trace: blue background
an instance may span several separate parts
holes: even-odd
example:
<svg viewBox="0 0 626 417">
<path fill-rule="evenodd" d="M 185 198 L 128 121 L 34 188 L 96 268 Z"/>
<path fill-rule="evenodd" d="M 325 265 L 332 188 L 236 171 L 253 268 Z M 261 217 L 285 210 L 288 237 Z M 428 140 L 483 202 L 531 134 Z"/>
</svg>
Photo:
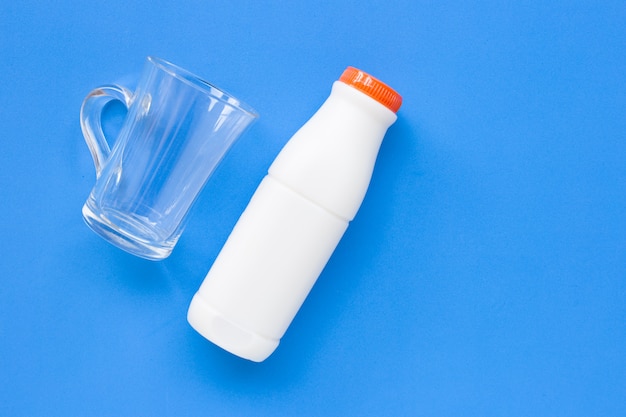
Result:
<svg viewBox="0 0 626 417">
<path fill-rule="evenodd" d="M 444 416 L 626 416 L 626 4 L 622 1 L 331 1 L 307 2 L 223 1 L 157 1 L 47 2 L 4 0 L 0 6 L 0 191 L 1 270 L 0 274 L 0 415 L 13 416 L 276 416 L 385 415 Z M 404 103 L 382 146 L 371 186 L 361 209 L 275 354 L 262 364 L 244 361 L 218 349 L 193 331 L 185 321 L 188 304 L 275 154 L 327 97 L 331 85 L 347 65 L 357 66 L 388 83 L 403 95 Z M 148 54 L 163 57 L 226 89 L 258 110 L 262 117 L 233 148 L 194 206 L 188 226 L 172 256 L 159 264 L 135 258 L 105 243 L 83 224 L 80 211 L 96 176 L 78 124 L 81 99 L 97 85 L 114 82 L 133 84 Z M 108 133 L 116 131 L 125 113 L 113 105 L 105 118 Z"/>
</svg>

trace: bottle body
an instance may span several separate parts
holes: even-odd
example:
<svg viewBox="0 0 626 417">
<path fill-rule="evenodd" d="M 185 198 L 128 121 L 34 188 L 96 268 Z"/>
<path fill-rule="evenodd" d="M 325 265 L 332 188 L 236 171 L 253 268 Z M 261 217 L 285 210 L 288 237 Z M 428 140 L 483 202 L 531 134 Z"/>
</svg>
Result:
<svg viewBox="0 0 626 417">
<path fill-rule="evenodd" d="M 273 352 L 329 259 L 361 204 L 370 181 L 377 154 L 386 130 L 397 119 L 394 113 L 363 93 L 341 82 L 336 82 L 329 97 L 316 113 L 288 142 L 277 157 L 247 206 L 191 303 L 188 315 L 189 323 L 207 339 L 236 355 L 255 361 L 262 361 Z"/>
<path fill-rule="evenodd" d="M 210 340 L 226 350 L 251 360 L 262 361 L 275 348 L 321 272 L 348 226 L 348 222 L 317 206 L 268 175 L 263 180 L 241 216 L 193 300 L 188 317 L 193 327 Z M 209 307 L 220 313 L 209 319 Z M 197 312 L 201 319 L 195 320 L 193 307 L 202 309 Z M 258 337 L 248 335 L 248 329 L 253 329 Z M 258 356 L 255 349 L 263 345 L 262 352 Z"/>
</svg>

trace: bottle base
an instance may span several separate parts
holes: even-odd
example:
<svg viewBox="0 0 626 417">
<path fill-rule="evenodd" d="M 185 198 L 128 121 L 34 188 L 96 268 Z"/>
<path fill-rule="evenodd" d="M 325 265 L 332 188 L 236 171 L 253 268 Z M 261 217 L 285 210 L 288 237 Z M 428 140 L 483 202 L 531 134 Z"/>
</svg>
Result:
<svg viewBox="0 0 626 417">
<path fill-rule="evenodd" d="M 279 340 L 269 339 L 241 327 L 228 320 L 217 311 L 200 296 L 197 293 L 193 298 L 189 309 L 187 319 L 189 323 L 197 332 L 210 341 L 225 350 L 239 357 L 256 362 L 261 362 L 271 355 L 279 344 Z"/>
</svg>

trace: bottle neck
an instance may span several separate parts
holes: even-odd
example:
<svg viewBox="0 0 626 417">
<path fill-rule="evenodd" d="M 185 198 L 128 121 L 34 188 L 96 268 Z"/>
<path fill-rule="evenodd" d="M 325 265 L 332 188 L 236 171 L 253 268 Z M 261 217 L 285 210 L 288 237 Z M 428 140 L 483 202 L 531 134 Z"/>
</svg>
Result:
<svg viewBox="0 0 626 417">
<path fill-rule="evenodd" d="M 366 117 L 370 117 L 382 124 L 381 127 L 385 129 L 389 128 L 397 119 L 397 115 L 387 107 L 361 91 L 340 81 L 335 81 L 332 86 L 331 94 L 329 98 L 332 99 L 343 100 L 348 102 L 365 113 L 366 113 Z"/>
</svg>

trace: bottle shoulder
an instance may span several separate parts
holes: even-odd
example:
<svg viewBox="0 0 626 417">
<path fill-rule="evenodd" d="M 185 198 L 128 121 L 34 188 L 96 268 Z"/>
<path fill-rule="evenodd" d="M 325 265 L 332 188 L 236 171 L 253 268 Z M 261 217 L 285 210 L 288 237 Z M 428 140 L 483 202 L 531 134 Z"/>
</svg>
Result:
<svg viewBox="0 0 626 417">
<path fill-rule="evenodd" d="M 360 206 L 370 181 L 373 169 L 380 145 L 388 127 L 396 118 L 395 114 L 379 103 L 343 83 L 333 85 L 333 92 L 316 113 L 296 132 L 281 151 L 269 169 L 271 175 L 313 201 L 341 217 L 351 220 Z"/>
</svg>

